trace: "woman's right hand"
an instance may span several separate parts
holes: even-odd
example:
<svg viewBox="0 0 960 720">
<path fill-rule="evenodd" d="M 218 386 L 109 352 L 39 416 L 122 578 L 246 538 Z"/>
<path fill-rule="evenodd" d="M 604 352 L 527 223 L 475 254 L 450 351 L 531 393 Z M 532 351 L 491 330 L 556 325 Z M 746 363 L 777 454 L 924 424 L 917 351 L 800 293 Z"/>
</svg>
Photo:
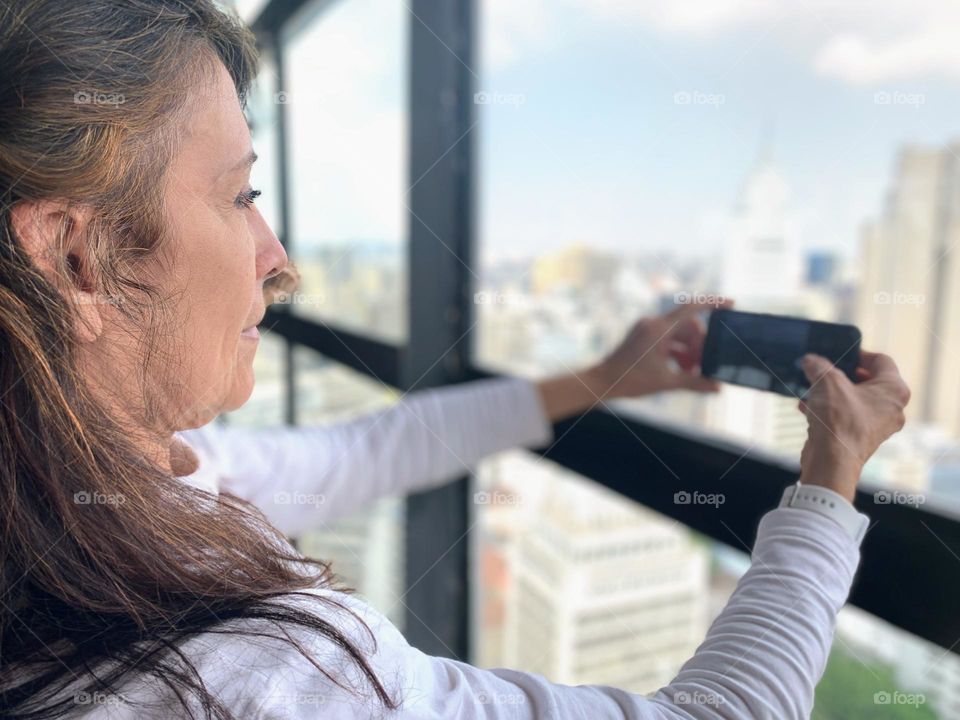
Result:
<svg viewBox="0 0 960 720">
<path fill-rule="evenodd" d="M 852 501 L 864 464 L 883 442 L 902 428 L 905 422 L 904 410 L 910 399 L 910 391 L 892 359 L 886 355 L 863 351 L 857 372 L 860 382 L 854 383 L 827 359 L 816 355 L 806 355 L 803 360 L 803 369 L 811 384 L 811 389 L 799 407 L 808 418 L 808 437 L 801 456 L 801 480 L 804 484 L 824 486 L 837 492 Z"/>
</svg>

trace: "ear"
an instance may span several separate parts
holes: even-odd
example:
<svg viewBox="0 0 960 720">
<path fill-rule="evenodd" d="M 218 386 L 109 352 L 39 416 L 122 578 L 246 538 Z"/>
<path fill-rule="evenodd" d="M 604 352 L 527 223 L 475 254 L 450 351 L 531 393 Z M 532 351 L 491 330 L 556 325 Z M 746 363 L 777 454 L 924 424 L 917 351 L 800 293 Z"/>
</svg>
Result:
<svg viewBox="0 0 960 720">
<path fill-rule="evenodd" d="M 34 264 L 73 306 L 77 319 L 74 332 L 80 342 L 94 342 L 103 330 L 102 304 L 92 280 L 89 248 L 85 233 L 91 217 L 91 208 L 57 200 L 21 200 L 11 208 L 12 228 L 15 236 Z"/>
</svg>

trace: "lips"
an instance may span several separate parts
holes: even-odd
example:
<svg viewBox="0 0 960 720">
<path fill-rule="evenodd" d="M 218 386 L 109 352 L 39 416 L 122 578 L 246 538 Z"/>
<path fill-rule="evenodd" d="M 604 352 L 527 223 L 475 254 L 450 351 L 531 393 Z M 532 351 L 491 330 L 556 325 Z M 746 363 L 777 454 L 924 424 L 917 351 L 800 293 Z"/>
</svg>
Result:
<svg viewBox="0 0 960 720">
<path fill-rule="evenodd" d="M 260 336 L 258 327 L 255 325 L 245 329 L 241 333 L 241 337 L 248 337 L 254 339 L 258 339 Z"/>
</svg>

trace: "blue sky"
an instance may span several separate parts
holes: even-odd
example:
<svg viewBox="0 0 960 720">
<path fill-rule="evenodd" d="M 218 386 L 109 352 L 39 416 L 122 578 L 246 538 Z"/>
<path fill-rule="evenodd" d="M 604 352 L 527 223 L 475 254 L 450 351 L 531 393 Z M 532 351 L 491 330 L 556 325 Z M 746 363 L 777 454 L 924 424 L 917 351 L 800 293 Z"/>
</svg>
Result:
<svg viewBox="0 0 960 720">
<path fill-rule="evenodd" d="M 766 145 L 792 191 L 790 212 L 805 245 L 855 254 L 860 223 L 880 211 L 899 147 L 908 142 L 939 146 L 960 136 L 960 3 L 943 0 L 845 0 L 556 0 L 481 0 L 477 88 L 492 94 L 495 103 L 478 106 L 481 258 L 537 255 L 578 241 L 626 252 L 670 250 L 699 257 L 717 252 L 723 241 L 721 229 L 744 178 Z M 294 231 L 301 242 L 365 238 L 401 243 L 406 233 L 406 54 L 411 16 L 407 4 L 393 0 L 339 0 L 293 36 L 287 57 Z M 722 97 L 722 104 L 676 104 L 677 92 Z M 888 92 L 895 102 L 878 106 L 875 97 Z"/>
<path fill-rule="evenodd" d="M 873 16 L 876 5 L 860 4 L 861 16 L 846 7 L 842 17 L 830 18 L 828 5 L 817 8 L 817 18 L 798 17 L 787 3 L 734 3 L 727 21 L 691 28 L 656 15 L 665 4 L 635 2 L 636 12 L 616 1 L 556 0 L 552 3 L 527 2 L 527 15 L 518 21 L 506 3 L 488 3 L 482 17 L 483 56 L 478 83 L 491 93 L 520 95 L 522 103 L 481 105 L 482 218 L 486 257 L 537 252 L 577 240 L 624 250 L 669 249 L 698 256 L 718 249 L 723 239 L 717 228 L 762 148 L 771 145 L 775 163 L 792 188 L 792 211 L 808 247 L 831 247 L 850 254 L 856 247 L 860 222 L 879 211 L 899 146 L 909 142 L 939 145 L 960 135 L 960 91 L 956 60 L 948 50 L 933 58 L 916 58 L 924 52 L 895 46 L 894 63 L 882 56 L 906 34 L 934 33 L 937 13 L 956 14 L 947 4 L 910 3 L 932 23 L 911 31 L 888 1 L 886 25 Z M 677 92 L 722 96 L 722 104 L 675 104 Z M 707 2 L 677 0 L 688 9 L 687 19 L 711 14 Z M 874 53 L 844 59 L 843 46 L 856 47 L 856 37 Z M 750 20 L 749 6 L 767 8 L 772 16 Z M 876 104 L 877 93 L 890 93 L 891 105 Z M 960 27 L 957 23 L 954 42 L 960 46 Z"/>
</svg>

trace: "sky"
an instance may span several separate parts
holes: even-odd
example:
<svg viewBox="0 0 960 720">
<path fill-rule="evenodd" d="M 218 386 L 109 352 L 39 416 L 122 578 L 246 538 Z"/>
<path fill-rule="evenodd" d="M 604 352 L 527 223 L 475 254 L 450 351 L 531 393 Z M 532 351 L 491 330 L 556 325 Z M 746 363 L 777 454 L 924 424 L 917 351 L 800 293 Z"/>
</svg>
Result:
<svg viewBox="0 0 960 720">
<path fill-rule="evenodd" d="M 791 189 L 789 211 L 805 246 L 855 255 L 861 222 L 880 212 L 899 148 L 908 142 L 940 147 L 960 134 L 960 4 L 943 0 L 830 1 L 826 0 L 480 0 L 478 59 L 470 69 L 487 104 L 477 104 L 481 257 L 486 261 L 544 253 L 579 241 L 625 253 L 666 252 L 702 257 L 720 250 L 723 227 L 746 175 L 764 153 L 771 158 Z M 402 244 L 406 233 L 406 57 L 410 23 L 417 22 L 405 0 L 340 0 L 291 37 L 287 58 L 294 232 L 299 239 L 376 239 Z"/>
</svg>

